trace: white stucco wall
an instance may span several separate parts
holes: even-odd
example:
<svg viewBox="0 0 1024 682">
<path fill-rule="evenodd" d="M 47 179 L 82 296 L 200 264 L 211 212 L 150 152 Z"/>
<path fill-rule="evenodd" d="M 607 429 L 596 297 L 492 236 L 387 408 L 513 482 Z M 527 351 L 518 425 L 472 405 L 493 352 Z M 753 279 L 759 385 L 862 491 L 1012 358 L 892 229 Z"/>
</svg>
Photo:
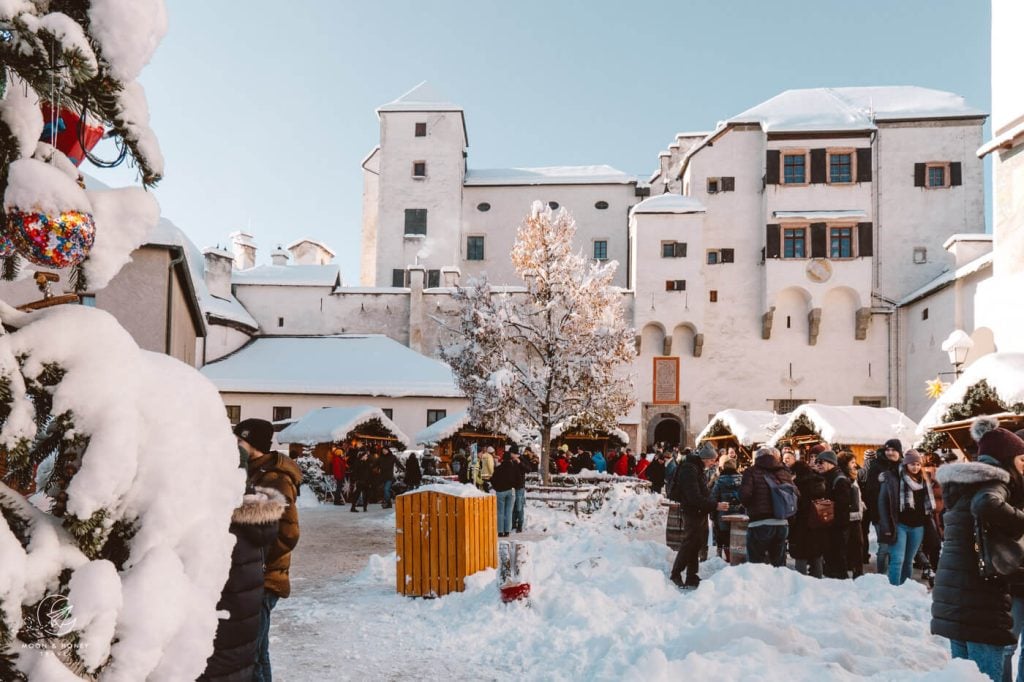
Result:
<svg viewBox="0 0 1024 682">
<path fill-rule="evenodd" d="M 1024 24 L 1024 4 L 1017 0 L 992 0 L 991 10 L 992 14 L 991 52 L 992 58 L 991 74 L 992 86 L 992 130 L 996 136 L 1024 114 L 1024 88 L 1020 88 L 1022 72 L 1020 56 L 1020 44 L 1021 28 Z"/>
</svg>

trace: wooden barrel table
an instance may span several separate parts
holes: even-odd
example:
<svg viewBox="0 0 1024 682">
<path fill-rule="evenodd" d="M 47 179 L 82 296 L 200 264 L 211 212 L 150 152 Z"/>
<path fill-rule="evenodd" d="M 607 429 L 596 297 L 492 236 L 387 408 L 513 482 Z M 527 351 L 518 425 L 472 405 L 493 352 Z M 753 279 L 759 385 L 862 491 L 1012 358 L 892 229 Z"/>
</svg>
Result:
<svg viewBox="0 0 1024 682">
<path fill-rule="evenodd" d="M 742 514 L 725 514 L 721 518 L 730 523 L 730 565 L 738 565 L 746 562 L 747 558 L 746 539 L 749 516 Z"/>
</svg>

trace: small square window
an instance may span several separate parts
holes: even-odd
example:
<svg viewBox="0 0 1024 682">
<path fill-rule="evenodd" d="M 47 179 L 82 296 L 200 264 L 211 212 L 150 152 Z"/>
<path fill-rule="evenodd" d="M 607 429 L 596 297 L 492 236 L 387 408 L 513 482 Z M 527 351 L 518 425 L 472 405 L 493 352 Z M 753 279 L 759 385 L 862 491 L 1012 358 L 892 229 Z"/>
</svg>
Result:
<svg viewBox="0 0 1024 682">
<path fill-rule="evenodd" d="M 944 187 L 946 184 L 946 169 L 944 165 L 931 165 L 927 167 L 927 187 Z"/>
<path fill-rule="evenodd" d="M 852 248 L 852 227 L 835 227 L 830 229 L 830 257 L 836 259 L 853 257 Z"/>
<path fill-rule="evenodd" d="M 382 411 L 386 417 L 390 420 L 393 420 L 393 408 L 382 408 Z"/>
<path fill-rule="evenodd" d="M 426 177 L 426 161 L 417 161 L 413 163 L 413 176 L 419 178 Z"/>
<path fill-rule="evenodd" d="M 426 122 L 417 122 L 415 125 L 415 137 L 425 137 L 427 133 L 427 126 Z"/>
<path fill-rule="evenodd" d="M 806 258 L 806 228 L 785 228 L 783 231 L 783 258 Z"/>
<path fill-rule="evenodd" d="M 226 411 L 229 421 L 232 425 L 236 425 L 240 422 L 241 418 L 241 409 L 239 405 L 226 405 Z"/>
<path fill-rule="evenodd" d="M 709 250 L 706 254 L 706 260 L 707 264 L 717 264 L 719 261 L 719 252 L 715 250 Z"/>
<path fill-rule="evenodd" d="M 661 243 L 662 249 L 662 257 L 667 258 L 686 257 L 687 253 L 687 244 L 685 243 L 667 241 Z"/>
<path fill-rule="evenodd" d="M 426 235 L 427 231 L 427 209 L 417 208 L 410 209 L 406 208 L 404 212 L 405 216 L 405 222 L 404 229 L 406 235 Z"/>
<path fill-rule="evenodd" d="M 719 178 L 707 178 L 707 192 L 710 194 L 714 194 L 719 192 Z"/>
<path fill-rule="evenodd" d="M 710 290 L 709 293 L 709 302 L 714 303 L 718 302 L 718 294 L 717 290 Z"/>
<path fill-rule="evenodd" d="M 426 426 L 430 426 L 440 420 L 446 417 L 446 410 L 442 409 L 427 409 L 427 422 Z"/>
<path fill-rule="evenodd" d="M 427 288 L 436 288 L 440 286 L 441 274 L 439 269 L 433 269 L 427 271 Z"/>
<path fill-rule="evenodd" d="M 406 271 L 403 269 L 392 269 L 392 287 L 407 287 L 406 276 Z"/>
<path fill-rule="evenodd" d="M 607 240 L 595 240 L 593 248 L 594 259 L 599 260 L 607 260 L 608 258 L 607 248 L 608 244 Z"/>
<path fill-rule="evenodd" d="M 849 183 L 853 182 L 853 157 L 851 153 L 829 153 L 829 183 Z"/>
<path fill-rule="evenodd" d="M 274 406 L 272 409 L 272 414 L 273 416 L 272 421 L 277 422 L 291 419 L 292 415 L 292 408 L 289 406 Z"/>
<path fill-rule="evenodd" d="M 484 248 L 485 240 L 484 236 L 467 236 L 467 260 L 474 261 L 480 261 L 484 260 Z"/>
<path fill-rule="evenodd" d="M 787 154 L 783 154 L 783 180 L 784 184 L 802 184 L 806 183 L 806 154 L 802 152 L 801 153 Z"/>
</svg>

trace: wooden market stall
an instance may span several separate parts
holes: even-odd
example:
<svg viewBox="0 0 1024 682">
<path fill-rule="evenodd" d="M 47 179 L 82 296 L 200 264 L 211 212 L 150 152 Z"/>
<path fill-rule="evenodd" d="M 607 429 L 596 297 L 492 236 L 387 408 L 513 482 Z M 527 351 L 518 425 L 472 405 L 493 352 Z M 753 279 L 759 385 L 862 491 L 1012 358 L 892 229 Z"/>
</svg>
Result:
<svg viewBox="0 0 1024 682">
<path fill-rule="evenodd" d="M 843 449 L 853 452 L 858 462 L 863 463 L 865 452 L 879 448 L 888 440 L 894 438 L 900 439 L 906 449 L 912 445 L 917 425 L 897 409 L 862 406 L 830 406 L 813 403 L 800 406 L 792 413 L 766 444 L 775 447 L 789 445 L 804 451 L 819 443 L 826 442 L 836 452 Z"/>
<path fill-rule="evenodd" d="M 390 447 L 402 450 L 408 447 L 411 441 L 379 408 L 365 405 L 349 407 L 326 407 L 313 410 L 277 434 L 277 442 L 289 446 L 289 456 L 296 457 L 308 449 L 324 463 L 325 469 L 329 466 L 331 447 L 339 445 L 347 451 L 351 448 L 379 446 Z"/>
<path fill-rule="evenodd" d="M 589 452 L 599 452 L 606 454 L 613 448 L 618 449 L 625 448 L 629 443 L 629 435 L 624 431 L 618 428 L 607 430 L 588 429 L 560 423 L 552 427 L 551 438 L 551 447 L 553 451 L 558 449 L 563 444 L 568 445 L 570 451 L 574 451 L 577 447 Z"/>
<path fill-rule="evenodd" d="M 737 451 L 741 464 L 751 464 L 753 457 L 753 452 L 768 441 L 780 427 L 787 416 L 768 411 L 751 411 L 732 409 L 726 409 L 717 413 L 695 439 L 696 444 L 699 448 L 704 442 L 711 442 L 716 449 L 734 447 Z"/>
<path fill-rule="evenodd" d="M 446 417 L 418 432 L 415 437 L 415 444 L 431 448 L 440 461 L 440 471 L 450 471 L 452 457 L 460 450 L 469 453 L 471 445 L 475 443 L 481 449 L 491 445 L 496 449 L 511 442 L 519 444 L 521 437 L 514 431 L 510 430 L 506 433 L 493 431 L 471 423 L 468 411 L 462 411 Z"/>
<path fill-rule="evenodd" d="M 945 388 L 918 424 L 917 434 L 921 439 L 920 448 L 928 452 L 946 448 L 959 450 L 969 458 L 976 453 L 976 445 L 970 435 L 970 423 L 978 416 L 989 415 L 997 419 L 1000 426 L 1012 431 L 1024 428 L 1024 353 L 991 353 L 980 358 L 969 366 L 955 382 Z"/>
</svg>

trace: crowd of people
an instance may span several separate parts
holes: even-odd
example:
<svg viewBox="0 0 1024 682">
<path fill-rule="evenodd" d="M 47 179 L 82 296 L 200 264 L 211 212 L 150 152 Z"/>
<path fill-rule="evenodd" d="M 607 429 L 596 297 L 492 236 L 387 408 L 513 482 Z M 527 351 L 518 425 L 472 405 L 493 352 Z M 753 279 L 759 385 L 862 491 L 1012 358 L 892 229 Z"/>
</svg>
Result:
<svg viewBox="0 0 1024 682">
<path fill-rule="evenodd" d="M 1013 679 L 1011 660 L 1024 627 L 1024 435 L 999 428 L 995 419 L 981 418 L 971 428 L 978 445 L 974 461 L 962 461 L 954 453 L 922 453 L 893 438 L 865 456 L 862 468 L 852 452 L 819 444 L 804 451 L 763 447 L 755 451 L 752 464 L 742 469 L 734 453 L 717 450 L 708 442 L 696 451 L 685 450 L 666 485 L 668 497 L 678 504 L 682 519 L 681 543 L 669 577 L 682 589 L 696 589 L 701 582 L 697 571 L 711 532 L 720 555 L 729 560 L 729 524 L 723 521 L 728 514 L 745 514 L 747 561 L 791 567 L 804 574 L 819 578 L 847 579 L 860 577 L 870 561 L 868 535 L 873 525 L 878 544 L 874 568 L 896 587 L 914 577 L 916 569 L 933 594 L 931 632 L 949 639 L 953 657 L 972 659 L 993 681 L 1008 682 Z M 1024 682 L 1024 661 L 1017 671 L 1017 682 Z"/>
</svg>

